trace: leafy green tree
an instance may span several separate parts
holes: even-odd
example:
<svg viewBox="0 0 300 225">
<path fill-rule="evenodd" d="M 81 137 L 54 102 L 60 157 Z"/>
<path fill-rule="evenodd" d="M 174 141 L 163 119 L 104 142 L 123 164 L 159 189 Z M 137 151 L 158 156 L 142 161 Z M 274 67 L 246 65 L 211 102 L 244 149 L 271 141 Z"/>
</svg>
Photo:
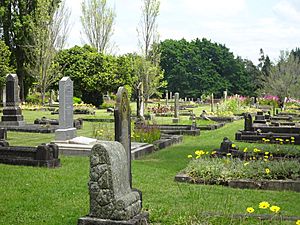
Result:
<svg viewBox="0 0 300 225">
<path fill-rule="evenodd" d="M 299 89 L 300 81 L 300 59 L 293 54 L 286 52 L 282 51 L 278 61 L 276 65 L 272 67 L 270 71 L 270 75 L 268 76 L 263 84 L 262 92 L 266 94 L 277 95 L 280 99 L 284 99 L 284 97 L 300 98 L 300 93 Z"/>
<path fill-rule="evenodd" d="M 5 45 L 4 41 L 0 40 L 0 89 L 1 91 L 4 85 L 5 85 L 6 77 L 6 76 L 11 70 L 9 66 L 10 54 L 9 47 L 6 45 Z"/>
<path fill-rule="evenodd" d="M 56 63 L 58 63 L 62 72 L 62 76 L 70 76 L 74 83 L 74 95 L 81 98 L 84 102 L 93 104 L 98 107 L 102 102 L 102 94 L 107 92 L 116 92 L 119 86 L 127 85 L 132 87 L 134 82 L 133 67 L 131 58 L 127 56 L 112 56 L 97 52 L 97 50 L 90 46 L 86 45 L 82 47 L 77 46 L 60 51 L 56 59 Z"/>
<path fill-rule="evenodd" d="M 196 39 L 190 42 L 189 42 L 184 39 L 180 40 L 166 40 L 162 42 L 160 46 L 162 50 L 161 57 L 161 66 L 165 73 L 165 78 L 168 83 L 168 90 L 175 92 L 179 92 L 181 96 L 194 98 L 212 93 L 216 96 L 222 96 L 223 91 L 227 89 L 230 94 L 234 94 L 247 95 L 254 91 L 251 86 L 252 78 L 246 69 L 246 62 L 239 57 L 235 58 L 232 52 L 224 45 L 213 43 L 206 39 Z"/>
<path fill-rule="evenodd" d="M 19 79 L 20 91 L 20 97 L 23 102 L 27 93 L 31 83 L 32 83 L 32 79 L 31 75 L 27 72 L 26 68 L 26 64 L 28 64 L 28 56 L 25 49 L 29 46 L 33 46 L 33 29 L 35 25 L 36 16 L 35 14 L 38 10 L 38 0 L 0 0 L 0 35 L 1 37 L 9 48 L 12 54 L 11 55 L 10 65 L 15 67 Z M 54 11 L 60 1 L 61 0 L 48 0 L 51 2 L 49 12 Z"/>
</svg>

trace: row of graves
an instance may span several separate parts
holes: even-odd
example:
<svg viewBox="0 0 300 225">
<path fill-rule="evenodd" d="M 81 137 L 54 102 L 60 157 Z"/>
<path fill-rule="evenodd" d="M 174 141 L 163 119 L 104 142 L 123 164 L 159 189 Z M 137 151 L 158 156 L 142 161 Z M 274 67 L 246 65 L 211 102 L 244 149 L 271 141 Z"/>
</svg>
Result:
<svg viewBox="0 0 300 225">
<path fill-rule="evenodd" d="M 73 83 L 70 78 L 64 77 L 59 83 L 60 100 L 59 104 L 59 128 L 55 130 L 55 140 L 49 144 L 42 144 L 37 147 L 14 146 L 9 146 L 8 142 L 3 139 L 0 143 L 0 163 L 17 165 L 38 166 L 44 166 L 50 168 L 62 166 L 58 155 L 66 144 L 73 147 L 77 144 L 77 148 L 83 144 L 89 144 L 90 148 L 90 180 L 88 184 L 90 199 L 90 210 L 88 215 L 78 219 L 78 225 L 86 225 L 90 224 L 97 225 L 107 224 L 118 225 L 128 224 L 133 225 L 144 225 L 148 224 L 148 213 L 142 211 L 142 192 L 132 187 L 131 162 L 131 129 L 130 108 L 126 89 L 123 86 L 118 89 L 116 106 L 114 110 L 115 122 L 115 141 L 102 141 L 81 137 L 76 137 L 76 129 L 73 123 Z M 24 122 L 15 92 L 14 98 L 10 98 L 9 93 L 7 96 L 7 103 L 3 113 L 4 121 L 9 121 L 10 125 L 19 126 L 23 126 Z M 7 94 L 12 89 L 9 82 L 7 84 Z M 8 75 L 8 79 L 13 78 L 13 82 L 17 81 L 17 77 Z M 17 87 L 15 82 L 13 87 Z"/>
<path fill-rule="evenodd" d="M 244 116 L 244 130 L 238 131 L 235 135 L 235 139 L 239 141 L 256 142 L 278 143 L 285 144 L 300 144 L 300 114 L 288 114 L 282 113 L 272 116 L 268 112 L 267 114 L 260 110 L 255 116 L 254 121 L 250 113 L 246 113 Z"/>
</svg>

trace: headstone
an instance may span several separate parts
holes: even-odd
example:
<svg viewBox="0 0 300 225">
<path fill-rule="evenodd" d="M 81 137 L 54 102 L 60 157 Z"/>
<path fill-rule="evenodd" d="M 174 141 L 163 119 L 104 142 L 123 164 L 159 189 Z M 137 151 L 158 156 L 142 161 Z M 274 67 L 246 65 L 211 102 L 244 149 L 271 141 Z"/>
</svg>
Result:
<svg viewBox="0 0 300 225">
<path fill-rule="evenodd" d="M 170 98 L 168 99 L 172 100 L 173 98 L 172 92 L 170 90 L 169 95 L 170 93 Z"/>
<path fill-rule="evenodd" d="M 2 97 L 3 107 L 7 106 L 6 105 L 6 86 L 4 86 L 2 92 Z"/>
<path fill-rule="evenodd" d="M 258 111 L 256 115 L 255 114 L 255 118 L 254 123 L 260 123 L 265 124 L 267 122 L 264 114 L 263 111 Z"/>
<path fill-rule="evenodd" d="M 139 192 L 131 189 L 129 175 L 128 171 L 130 170 L 127 161 L 127 153 L 125 150 L 123 145 L 118 142 L 101 142 L 101 143 L 94 145 L 91 152 L 90 161 L 90 180 L 88 186 L 89 186 L 90 202 L 90 210 L 88 215 L 79 219 L 77 224 L 79 225 L 147 225 L 148 213 L 141 213 L 142 205 L 142 200 Z"/>
<path fill-rule="evenodd" d="M 197 104 L 200 104 L 201 103 L 201 99 L 199 98 L 197 98 Z"/>
<path fill-rule="evenodd" d="M 123 146 L 126 152 L 129 171 L 129 175 L 128 175 L 130 182 L 130 187 L 131 185 L 131 133 L 131 127 L 130 112 L 130 108 L 127 91 L 125 87 L 119 87 L 116 98 L 116 104 L 114 113 L 115 123 L 115 141 L 116 141 L 120 142 Z"/>
<path fill-rule="evenodd" d="M 187 102 L 187 98 L 186 96 L 184 101 Z"/>
<path fill-rule="evenodd" d="M 223 92 L 224 96 L 224 100 L 226 103 L 228 92 L 227 94 L 227 90 L 226 90 Z"/>
<path fill-rule="evenodd" d="M 214 112 L 214 95 L 212 92 L 211 97 L 210 101 L 211 99 L 211 112 Z"/>
<path fill-rule="evenodd" d="M 249 113 L 245 113 L 244 116 L 244 130 L 247 131 L 251 131 L 255 130 L 253 128 L 252 115 Z"/>
<path fill-rule="evenodd" d="M 73 81 L 68 77 L 63 77 L 59 82 L 59 97 L 60 95 L 59 102 L 59 127 L 60 128 L 55 131 L 55 140 L 58 141 L 67 141 L 75 137 L 76 137 L 76 128 L 74 128 L 73 123 Z"/>
<path fill-rule="evenodd" d="M 2 122 L 0 124 L 3 126 L 23 126 L 25 125 L 25 121 L 24 121 L 21 109 L 19 106 L 19 98 L 18 93 L 19 95 L 18 88 L 18 78 L 16 74 L 8 74 L 6 77 L 6 87 L 5 85 L 6 99 L 5 106 L 3 110 Z"/>
<path fill-rule="evenodd" d="M 179 93 L 177 92 L 175 93 L 174 104 L 174 114 L 173 123 L 178 123 L 179 121 Z"/>
<path fill-rule="evenodd" d="M 143 88 L 143 84 L 144 83 L 140 82 L 137 88 L 138 93 L 137 104 L 137 117 L 138 119 L 143 121 L 145 120 L 144 115 L 144 102 L 143 95 L 144 91 Z"/>
<path fill-rule="evenodd" d="M 166 90 L 166 96 L 165 94 L 166 100 L 166 105 L 168 105 L 168 90 Z"/>
<path fill-rule="evenodd" d="M 229 138 L 225 137 L 224 136 L 223 141 L 220 146 L 220 152 L 227 153 L 231 151 L 229 150 L 234 150 L 238 149 L 236 147 L 232 147 L 233 143 L 231 142 Z"/>
</svg>

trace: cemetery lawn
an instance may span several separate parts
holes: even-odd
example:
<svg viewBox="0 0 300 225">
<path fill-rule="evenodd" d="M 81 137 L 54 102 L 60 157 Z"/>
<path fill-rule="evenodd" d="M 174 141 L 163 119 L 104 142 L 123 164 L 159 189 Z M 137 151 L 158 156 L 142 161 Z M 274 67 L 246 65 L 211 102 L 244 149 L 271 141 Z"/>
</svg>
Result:
<svg viewBox="0 0 300 225">
<path fill-rule="evenodd" d="M 246 214 L 246 207 L 254 207 L 258 215 L 266 212 L 258 209 L 259 202 L 266 201 L 274 205 L 280 206 L 282 215 L 300 217 L 300 193 L 287 191 L 271 191 L 236 189 L 220 186 L 187 184 L 174 182 L 174 176 L 181 170 L 185 168 L 189 161 L 187 155 L 192 153 L 196 150 L 210 150 L 218 148 L 225 135 L 234 141 L 234 133 L 243 127 L 243 121 L 240 120 L 213 131 L 201 131 L 200 137 L 185 136 L 183 143 L 173 146 L 132 162 L 133 186 L 143 192 L 143 209 L 149 211 L 151 224 L 161 225 L 198 224 L 293 224 L 296 222 L 270 221 L 261 222 L 257 219 L 231 219 L 232 214 Z M 62 165 L 59 169 L 51 169 L 6 165 L 0 164 L 0 224 L 11 225 L 21 224 L 26 225 L 36 224 L 59 225 L 72 225 L 77 224 L 77 219 L 88 214 L 89 210 L 89 198 L 87 184 L 89 177 L 89 157 L 82 157 L 60 156 Z M 39 143 L 48 142 L 54 138 L 54 134 L 43 134 L 8 132 L 10 145 L 35 145 Z M 84 122 L 84 129 L 78 131 L 78 135 L 91 136 L 92 123 Z M 242 148 L 250 145 L 245 143 L 236 143 Z M 250 144 L 254 147 L 260 144 Z"/>
</svg>

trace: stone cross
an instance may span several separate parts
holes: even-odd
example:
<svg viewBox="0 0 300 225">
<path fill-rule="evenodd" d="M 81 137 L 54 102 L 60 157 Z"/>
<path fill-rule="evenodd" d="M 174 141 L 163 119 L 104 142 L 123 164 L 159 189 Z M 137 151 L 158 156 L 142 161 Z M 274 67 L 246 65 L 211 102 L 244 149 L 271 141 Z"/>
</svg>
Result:
<svg viewBox="0 0 300 225">
<path fill-rule="evenodd" d="M 130 184 L 128 173 L 127 153 L 121 143 L 117 142 L 101 142 L 94 145 L 91 151 L 90 162 L 90 179 L 89 183 L 90 205 L 90 211 L 88 215 L 79 219 L 78 221 L 78 225 L 99 225 L 103 224 L 112 225 L 147 225 L 148 213 L 141 213 L 142 205 L 142 201 L 140 193 L 136 190 L 132 190 Z"/>
<path fill-rule="evenodd" d="M 212 92 L 211 97 L 211 112 L 214 112 L 214 95 Z"/>
<path fill-rule="evenodd" d="M 76 128 L 74 128 L 73 119 L 73 81 L 68 77 L 63 77 L 59 82 L 59 127 L 60 128 L 55 131 L 55 139 L 59 141 L 66 141 L 75 137 L 76 137 Z"/>
<path fill-rule="evenodd" d="M 141 120 L 142 120 L 146 119 L 144 117 L 144 100 L 143 95 L 144 91 L 143 88 L 143 84 L 144 83 L 140 82 L 137 88 L 138 92 L 137 105 L 137 118 Z"/>
<path fill-rule="evenodd" d="M 119 87 L 116 98 L 116 103 L 114 111 L 115 125 L 115 141 L 116 141 L 120 142 L 123 146 L 126 152 L 127 157 L 127 161 L 129 170 L 129 174 L 130 186 L 132 186 L 131 171 L 131 126 L 130 111 L 130 107 L 128 97 L 128 93 L 125 87 Z"/>
<path fill-rule="evenodd" d="M 4 110 L 3 108 L 3 113 L 1 125 L 6 126 L 21 126 L 25 125 L 25 121 L 24 121 L 21 109 L 19 106 L 19 99 L 18 82 L 18 78 L 16 74 L 9 74 L 6 76 L 5 97 L 5 101 L 6 99 Z"/>
</svg>

